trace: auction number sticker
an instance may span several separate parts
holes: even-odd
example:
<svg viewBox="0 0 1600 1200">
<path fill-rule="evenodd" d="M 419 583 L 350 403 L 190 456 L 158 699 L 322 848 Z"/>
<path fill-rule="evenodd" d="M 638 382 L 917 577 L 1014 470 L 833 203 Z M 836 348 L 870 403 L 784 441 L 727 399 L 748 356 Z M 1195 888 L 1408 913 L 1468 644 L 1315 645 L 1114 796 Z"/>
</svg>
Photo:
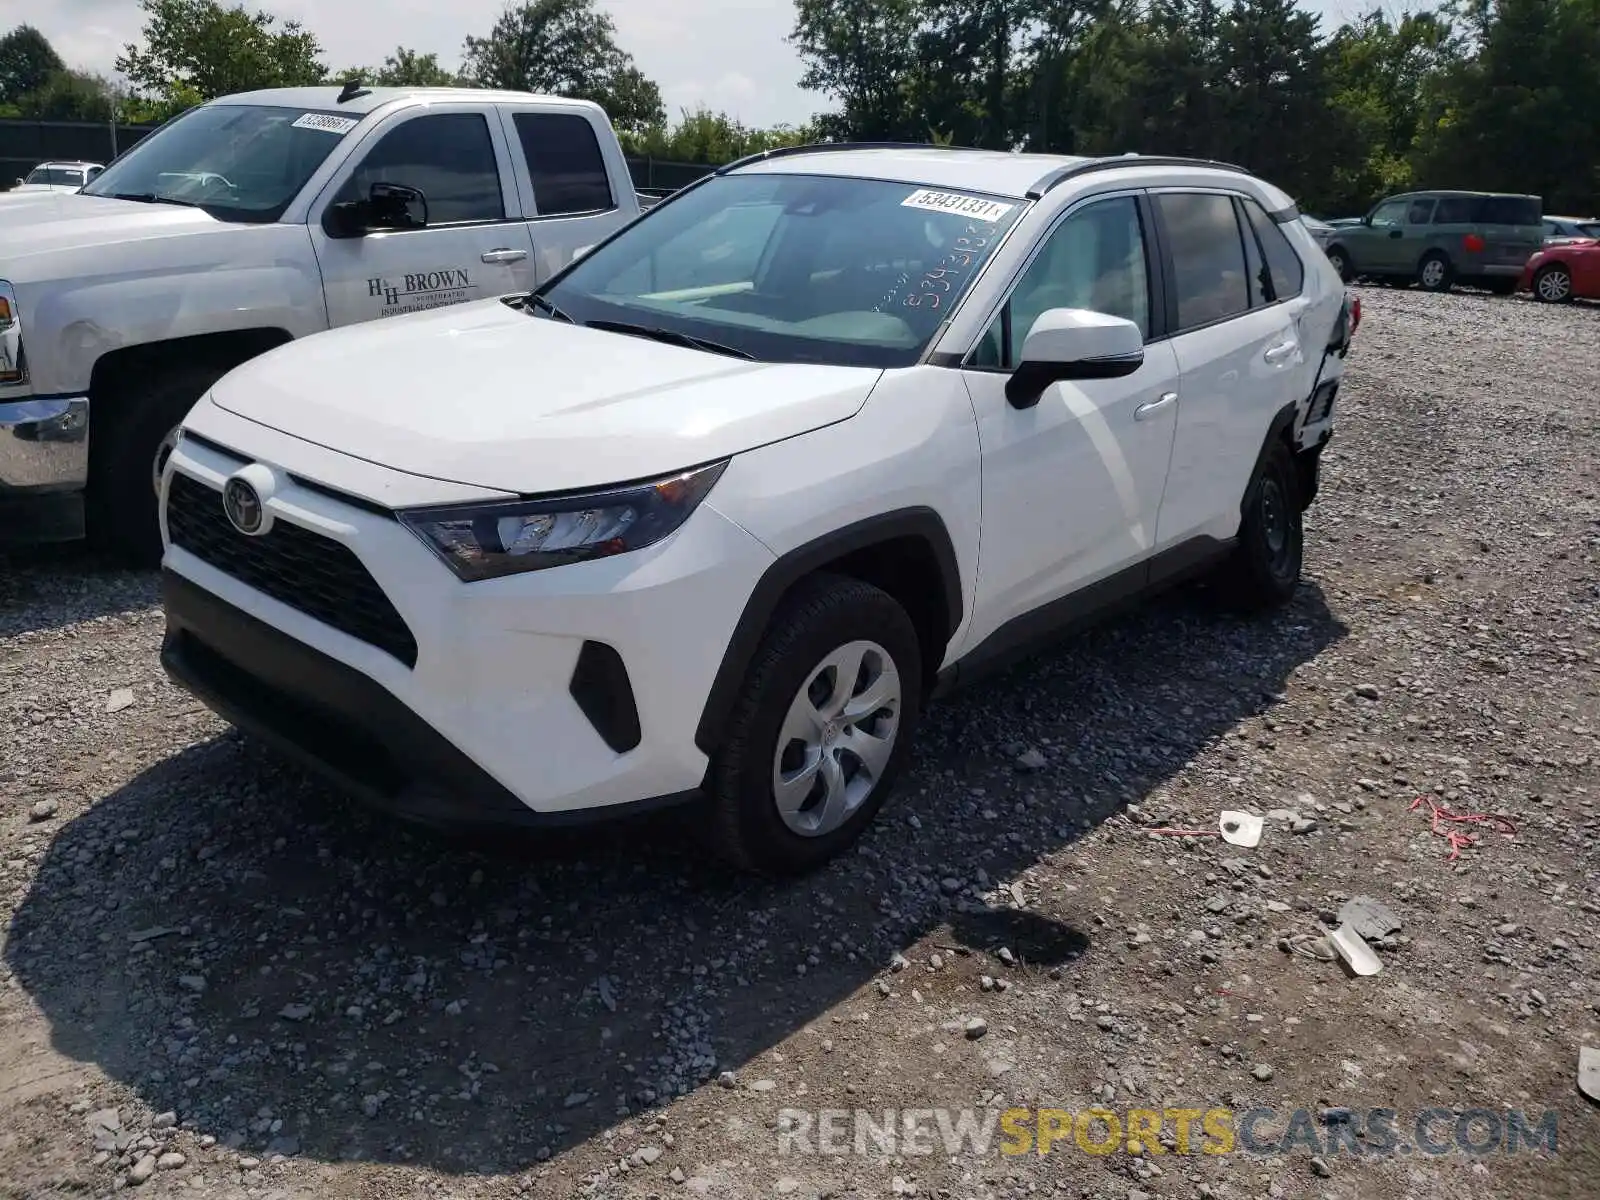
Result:
<svg viewBox="0 0 1600 1200">
<path fill-rule="evenodd" d="M 306 113 L 292 123 L 294 128 L 311 129 L 342 136 L 347 133 L 359 123 L 360 119 L 319 113 Z"/>
<path fill-rule="evenodd" d="M 903 207 L 953 214 L 991 223 L 1003 219 L 1015 206 L 979 197 L 929 189 L 919 189 L 901 202 Z"/>
</svg>

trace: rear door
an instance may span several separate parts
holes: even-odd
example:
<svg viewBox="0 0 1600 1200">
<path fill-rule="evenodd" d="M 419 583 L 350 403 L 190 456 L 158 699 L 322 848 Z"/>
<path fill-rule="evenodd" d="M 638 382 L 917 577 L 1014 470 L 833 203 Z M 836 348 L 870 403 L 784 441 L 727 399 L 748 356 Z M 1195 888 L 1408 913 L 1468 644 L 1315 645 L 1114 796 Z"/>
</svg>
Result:
<svg viewBox="0 0 1600 1200">
<path fill-rule="evenodd" d="M 598 242 L 637 214 L 631 179 L 617 139 L 598 110 L 574 107 L 563 109 L 535 103 L 501 105 L 498 110 L 508 143 L 512 148 L 520 214 L 533 247 L 533 285 L 541 282 L 566 266 L 578 252 Z"/>
<path fill-rule="evenodd" d="M 1396 268 L 1414 270 L 1429 246 L 1433 235 L 1432 221 L 1437 202 L 1432 197 L 1419 197 L 1411 200 L 1407 206 L 1405 219 L 1396 260 Z"/>
<path fill-rule="evenodd" d="M 1273 418 L 1286 405 L 1304 396 L 1309 361 L 1300 341 L 1299 318 L 1304 313 L 1303 266 L 1288 245 L 1288 259 L 1269 241 L 1280 283 L 1248 218 L 1247 198 L 1226 193 L 1179 189 L 1152 192 L 1171 271 L 1168 318 L 1176 335 L 1171 339 L 1181 373 L 1177 431 L 1156 537 L 1160 547 L 1172 547 L 1198 537 L 1225 539 L 1236 534 L 1244 495 Z"/>
<path fill-rule="evenodd" d="M 312 208 L 310 232 L 323 279 L 330 327 L 528 290 L 533 270 L 527 228 L 517 216 L 510 155 L 492 108 L 484 105 L 446 103 L 402 110 L 371 131 Z M 375 182 L 417 188 L 425 203 L 410 205 L 406 223 L 356 236 L 341 236 L 327 215 L 334 204 L 366 198 Z"/>
<path fill-rule="evenodd" d="M 1537 196 L 1483 196 L 1476 201 L 1476 227 L 1485 244 L 1481 257 L 1482 265 L 1487 268 L 1499 268 L 1499 274 L 1513 274 L 1521 269 L 1528 258 L 1543 245 L 1544 233 L 1541 201 Z"/>
</svg>

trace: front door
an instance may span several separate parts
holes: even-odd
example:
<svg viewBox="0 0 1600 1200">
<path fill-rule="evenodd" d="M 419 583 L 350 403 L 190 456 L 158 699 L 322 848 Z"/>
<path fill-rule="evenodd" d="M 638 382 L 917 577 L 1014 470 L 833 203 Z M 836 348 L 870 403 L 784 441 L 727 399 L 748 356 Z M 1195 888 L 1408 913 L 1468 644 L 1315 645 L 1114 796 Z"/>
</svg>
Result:
<svg viewBox="0 0 1600 1200">
<path fill-rule="evenodd" d="M 353 155 L 353 165 L 329 187 L 312 215 L 311 234 L 323 280 L 330 326 L 339 326 L 531 289 L 534 281 L 529 233 L 518 215 L 508 155 L 498 123 L 480 106 L 430 106 L 426 111 L 399 113 Z M 337 236 L 326 216 L 330 205 L 366 198 L 375 183 L 403 185 L 420 191 L 423 200 L 409 205 L 405 217 L 357 236 Z"/>
<path fill-rule="evenodd" d="M 1033 322 L 1048 308 L 1081 308 L 1129 318 L 1150 334 L 1151 253 L 1136 195 L 1097 198 L 1070 211 L 1047 236 L 967 364 L 964 375 L 976 409 L 982 457 L 982 531 L 973 641 L 978 642 L 1002 625 L 1147 557 L 1153 546 L 1179 407 L 1176 358 L 1168 341 L 1148 343 L 1142 368 L 1126 378 L 1061 382 L 1049 386 L 1036 406 L 1018 411 L 1005 400 L 1005 384 Z"/>
<path fill-rule="evenodd" d="M 1354 267 L 1358 272 L 1393 273 L 1410 268 L 1402 266 L 1405 221 L 1410 201 L 1402 197 L 1381 202 L 1369 215 L 1364 224 L 1345 231 L 1344 239 Z"/>
</svg>

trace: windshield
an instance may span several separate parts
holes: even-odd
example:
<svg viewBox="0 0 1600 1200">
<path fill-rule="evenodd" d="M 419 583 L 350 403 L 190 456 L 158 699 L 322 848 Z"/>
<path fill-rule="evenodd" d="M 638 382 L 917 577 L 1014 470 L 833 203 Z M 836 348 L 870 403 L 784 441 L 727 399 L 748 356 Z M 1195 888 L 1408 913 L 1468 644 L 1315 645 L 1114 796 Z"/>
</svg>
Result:
<svg viewBox="0 0 1600 1200">
<path fill-rule="evenodd" d="M 1600 222 L 1586 222 L 1576 225 L 1577 235 L 1588 238 L 1600 238 Z"/>
<path fill-rule="evenodd" d="M 150 135 L 102 172 L 85 190 L 85 194 L 194 205 L 220 219 L 247 222 L 275 222 L 332 150 L 359 122 L 359 117 L 294 108 L 216 104 L 189 111 Z"/>
<path fill-rule="evenodd" d="M 31 185 L 80 186 L 85 182 L 85 172 L 82 168 L 48 167 L 41 166 L 33 170 L 26 177 L 23 183 Z"/>
<path fill-rule="evenodd" d="M 877 180 L 806 175 L 751 174 L 716 177 L 654 210 L 586 257 L 544 291 L 549 304 L 578 323 L 621 323 L 698 338 L 758 360 L 892 367 L 913 364 L 1025 207 L 1021 202 L 974 193 L 954 193 Z"/>
</svg>

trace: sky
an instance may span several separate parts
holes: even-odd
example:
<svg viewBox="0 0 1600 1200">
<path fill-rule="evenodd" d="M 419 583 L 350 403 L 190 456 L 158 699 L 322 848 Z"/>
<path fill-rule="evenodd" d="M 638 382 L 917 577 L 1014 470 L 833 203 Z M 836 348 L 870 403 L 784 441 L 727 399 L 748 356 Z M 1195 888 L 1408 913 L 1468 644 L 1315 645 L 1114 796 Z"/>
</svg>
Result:
<svg viewBox="0 0 1600 1200">
<path fill-rule="evenodd" d="M 633 55 L 640 69 L 659 83 L 670 115 L 702 105 L 731 113 L 750 125 L 798 124 L 829 106 L 826 98 L 799 88 L 800 63 L 785 39 L 793 29 L 793 0 L 598 0 L 616 21 L 618 45 Z M 358 64 L 376 65 L 399 44 L 424 52 L 436 52 L 444 66 L 456 68 L 466 34 L 485 35 L 506 3 L 502 0 L 251 0 L 245 6 L 299 21 L 318 36 L 331 69 Z M 136 0 L 0 0 L 0 31 L 27 21 L 47 36 L 69 66 L 114 75 L 112 64 L 126 43 L 137 39 L 143 21 Z M 1369 5 L 1361 0 L 1309 0 L 1308 7 L 1324 14 L 1324 30 Z"/>
</svg>

